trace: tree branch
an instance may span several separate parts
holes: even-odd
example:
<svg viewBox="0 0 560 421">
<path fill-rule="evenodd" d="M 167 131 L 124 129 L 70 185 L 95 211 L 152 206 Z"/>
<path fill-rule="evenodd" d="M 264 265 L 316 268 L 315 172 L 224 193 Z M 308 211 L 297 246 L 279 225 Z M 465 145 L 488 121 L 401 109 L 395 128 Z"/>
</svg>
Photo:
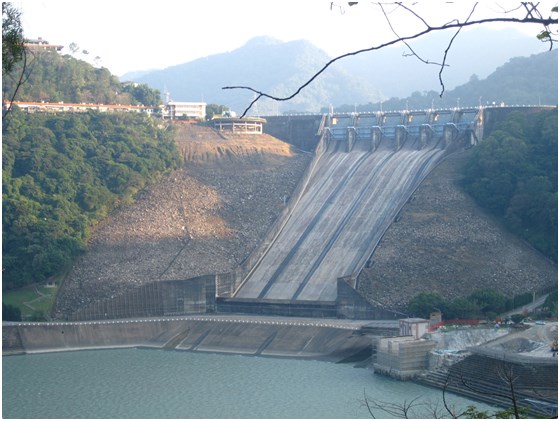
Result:
<svg viewBox="0 0 560 421">
<path fill-rule="evenodd" d="M 454 21 L 438 26 L 429 26 L 425 29 L 412 35 L 402 37 L 398 37 L 390 41 L 374 46 L 343 54 L 334 58 L 329 61 L 291 94 L 284 97 L 278 97 L 248 86 L 226 86 L 221 88 L 225 90 L 232 90 L 237 89 L 248 90 L 258 95 L 244 111 L 241 117 L 245 117 L 255 103 L 262 98 L 268 98 L 280 102 L 291 100 L 296 96 L 336 62 L 345 58 L 382 49 L 386 47 L 418 38 L 432 32 L 442 31 L 452 29 L 458 29 L 447 48 L 442 65 L 442 70 L 445 63 L 445 59 L 453 41 L 461 29 L 466 27 L 491 23 L 539 24 L 547 28 L 551 25 L 558 23 L 558 19 L 550 17 L 549 18 L 535 17 L 531 14 L 526 15 L 524 18 L 500 17 L 470 20 L 471 13 L 465 22 Z M 552 39 L 551 33 L 547 32 L 548 38 Z M 442 83 L 441 78 L 441 70 L 440 73 L 440 83 Z"/>
</svg>

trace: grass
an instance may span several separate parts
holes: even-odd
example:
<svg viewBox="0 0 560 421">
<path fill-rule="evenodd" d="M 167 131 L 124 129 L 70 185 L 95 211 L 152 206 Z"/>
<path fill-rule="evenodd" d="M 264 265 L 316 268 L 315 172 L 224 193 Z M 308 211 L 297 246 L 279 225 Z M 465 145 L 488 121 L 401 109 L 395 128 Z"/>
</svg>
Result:
<svg viewBox="0 0 560 421">
<path fill-rule="evenodd" d="M 6 292 L 3 292 L 2 297 L 2 302 L 8 305 L 14 306 L 20 309 L 22 317 L 22 320 L 30 320 L 41 316 L 45 318 L 49 315 L 56 296 L 57 288 L 55 287 L 48 287 L 35 285 L 18 290 Z"/>
</svg>

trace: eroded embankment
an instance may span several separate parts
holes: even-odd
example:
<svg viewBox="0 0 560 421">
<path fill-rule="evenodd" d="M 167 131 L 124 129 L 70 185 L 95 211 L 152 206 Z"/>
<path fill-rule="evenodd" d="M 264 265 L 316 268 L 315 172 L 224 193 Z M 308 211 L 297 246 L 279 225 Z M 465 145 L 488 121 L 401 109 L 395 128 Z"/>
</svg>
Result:
<svg viewBox="0 0 560 421">
<path fill-rule="evenodd" d="M 361 325 L 352 321 L 324 320 L 320 321 L 312 320 L 277 318 L 229 318 L 194 316 L 193 317 L 141 320 L 128 320 L 74 323 L 50 323 L 11 325 L 3 325 L 3 355 L 22 353 L 54 352 L 90 349 L 129 347 L 146 347 L 204 352 L 231 353 L 250 355 L 317 359 L 333 361 L 340 361 L 363 351 L 371 346 L 371 338 L 357 333 Z"/>
</svg>

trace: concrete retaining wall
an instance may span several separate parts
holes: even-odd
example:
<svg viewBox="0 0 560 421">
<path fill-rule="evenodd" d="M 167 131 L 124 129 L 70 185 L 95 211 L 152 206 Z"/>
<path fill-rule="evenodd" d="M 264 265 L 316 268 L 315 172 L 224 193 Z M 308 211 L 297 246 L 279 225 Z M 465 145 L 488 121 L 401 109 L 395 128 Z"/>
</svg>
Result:
<svg viewBox="0 0 560 421">
<path fill-rule="evenodd" d="M 264 132 L 306 151 L 313 151 L 319 141 L 319 137 L 317 133 L 320 127 L 322 115 L 316 115 L 286 116 L 269 116 L 265 117 L 267 122 L 264 127 Z"/>
<path fill-rule="evenodd" d="M 206 352 L 232 353 L 317 359 L 333 361 L 339 361 L 361 352 L 371 347 L 371 337 L 356 334 L 359 328 L 341 328 L 334 326 L 319 326 L 315 323 L 295 322 L 276 319 L 243 321 L 237 320 L 212 320 L 194 317 L 189 319 L 167 319 L 144 321 L 132 320 L 68 323 L 47 323 L 8 325 L 3 325 L 3 355 L 22 353 L 51 352 L 90 349 L 128 347 L 149 347 Z"/>
</svg>

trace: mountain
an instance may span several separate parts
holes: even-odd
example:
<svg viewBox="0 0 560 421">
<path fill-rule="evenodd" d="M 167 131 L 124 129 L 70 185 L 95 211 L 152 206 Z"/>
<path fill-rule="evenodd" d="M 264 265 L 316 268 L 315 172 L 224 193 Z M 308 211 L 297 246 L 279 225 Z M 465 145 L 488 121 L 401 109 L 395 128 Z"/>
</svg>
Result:
<svg viewBox="0 0 560 421">
<path fill-rule="evenodd" d="M 226 105 L 238 112 L 242 112 L 256 95 L 248 90 L 222 90 L 223 86 L 248 86 L 276 96 L 288 96 L 332 58 L 328 54 L 304 40 L 294 41 L 285 43 L 269 37 L 256 37 L 234 51 L 210 56 L 160 70 L 129 73 L 125 76 L 133 81 L 145 83 L 163 92 L 168 91 L 172 99 L 180 101 L 201 101 Z M 401 45 L 345 58 L 334 64 L 292 100 L 285 102 L 276 102 L 269 100 L 260 100 L 252 110 L 252 114 L 274 114 L 289 111 L 305 111 L 316 112 L 331 105 L 375 103 L 394 97 L 407 97 L 412 93 L 439 89 L 438 66 L 425 64 L 413 57 L 403 56 L 407 51 L 405 46 Z M 462 31 L 454 41 L 447 58 L 447 64 L 443 76 L 447 91 L 467 82 L 474 75 L 478 78 L 484 78 L 513 57 L 526 56 L 547 50 L 547 45 L 539 42 L 534 36 L 526 35 L 514 29 L 494 30 L 480 27 Z M 409 43 L 421 57 L 439 63 L 452 35 L 448 32 L 436 32 Z"/>
<path fill-rule="evenodd" d="M 326 53 L 306 41 L 301 40 L 284 43 L 268 37 L 259 37 L 251 40 L 241 47 L 233 51 L 214 55 L 132 78 L 133 81 L 145 83 L 164 92 L 169 92 L 172 99 L 179 101 L 201 101 L 226 105 L 236 112 L 242 112 L 254 97 L 252 92 L 245 90 L 222 90 L 223 86 L 250 86 L 258 90 L 277 96 L 285 96 L 289 95 L 331 59 Z M 288 102 L 261 101 L 252 109 L 253 114 L 274 114 L 289 111 L 315 111 L 333 104 L 376 101 L 382 98 L 379 90 L 359 77 L 351 76 L 338 66 L 334 66 L 319 77 L 296 97 Z"/>
<path fill-rule="evenodd" d="M 461 107 L 497 104 L 516 105 L 556 105 L 558 101 L 558 52 L 556 49 L 526 57 L 516 57 L 499 67 L 485 79 L 480 79 L 473 74 L 468 82 L 449 90 L 446 88 L 443 97 L 439 97 L 439 91 L 432 90 L 423 92 L 415 91 L 410 96 L 403 98 L 392 98 L 383 102 L 382 106 L 384 110 L 416 109 Z M 344 104 L 335 108 L 339 112 L 362 111 L 380 111 L 380 103 L 371 103 L 355 105 L 355 103 Z M 326 108 L 321 111 L 326 113 Z"/>
<path fill-rule="evenodd" d="M 467 82 L 474 73 L 479 78 L 484 78 L 513 57 L 528 56 L 548 50 L 549 45 L 538 41 L 535 36 L 526 35 L 514 29 L 494 30 L 482 27 L 463 30 L 454 41 L 446 59 L 447 66 L 442 74 L 447 91 Z M 341 68 L 351 75 L 366 80 L 381 88 L 386 99 L 393 97 L 404 98 L 416 91 L 440 90 L 438 74 L 441 67 L 434 65 L 427 65 L 411 55 L 404 43 L 395 46 L 346 58 L 340 61 Z M 425 60 L 441 63 L 445 51 L 454 32 L 448 31 L 432 33 L 409 42 L 416 53 Z"/>
</svg>

